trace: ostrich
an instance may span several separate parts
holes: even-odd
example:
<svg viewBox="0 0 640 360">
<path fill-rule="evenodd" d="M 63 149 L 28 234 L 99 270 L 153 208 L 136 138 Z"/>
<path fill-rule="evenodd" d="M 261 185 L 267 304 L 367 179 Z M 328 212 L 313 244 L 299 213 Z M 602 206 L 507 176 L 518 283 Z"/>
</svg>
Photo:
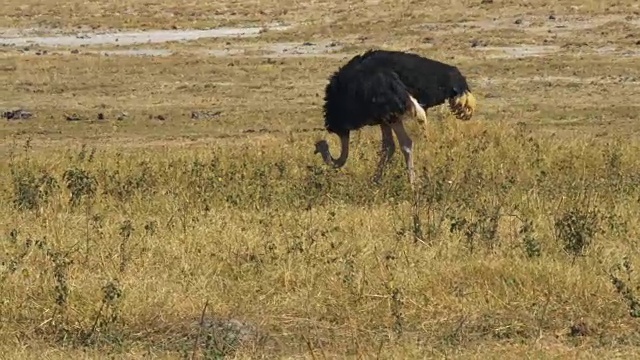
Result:
<svg viewBox="0 0 640 360">
<path fill-rule="evenodd" d="M 380 125 L 382 136 L 382 149 L 380 159 L 373 178 L 374 182 L 378 182 L 387 163 L 395 152 L 394 132 L 403 153 L 410 184 L 414 185 L 414 172 L 412 151 L 413 142 L 404 128 L 403 121 L 413 118 L 417 119 L 426 137 L 426 109 L 448 102 L 450 110 L 460 120 L 470 120 L 476 110 L 476 100 L 466 80 L 457 67 L 406 52 L 382 50 L 369 50 L 363 54 L 355 56 L 331 76 L 325 89 L 324 106 L 325 127 L 328 132 L 336 134 L 340 138 L 341 150 L 338 160 L 332 157 L 326 140 L 320 140 L 315 145 L 315 154 L 320 153 L 325 163 L 335 168 L 339 168 L 345 165 L 349 154 L 349 142 L 350 132 L 366 126 Z"/>
</svg>

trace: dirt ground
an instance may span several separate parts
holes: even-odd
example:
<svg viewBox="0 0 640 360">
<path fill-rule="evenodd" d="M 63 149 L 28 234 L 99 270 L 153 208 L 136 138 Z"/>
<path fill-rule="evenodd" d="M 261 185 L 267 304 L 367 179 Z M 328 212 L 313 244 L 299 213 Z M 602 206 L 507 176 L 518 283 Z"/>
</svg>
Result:
<svg viewBox="0 0 640 360">
<path fill-rule="evenodd" d="M 229 60 L 255 64 L 260 61 L 277 62 L 287 68 L 302 59 L 314 78 L 299 85 L 319 93 L 326 78 L 339 64 L 360 51 L 371 48 L 390 48 L 417 52 L 461 67 L 482 99 L 481 119 L 507 119 L 501 111 L 520 112 L 518 121 L 534 125 L 562 124 L 556 130 L 593 123 L 593 118 L 607 118 L 589 131 L 627 133 L 634 116 L 626 112 L 633 103 L 623 100 L 637 84 L 638 72 L 634 65 L 640 53 L 637 34 L 640 27 L 638 17 L 630 13 L 581 14 L 578 7 L 569 7 L 567 13 L 551 10 L 538 10 L 533 14 L 512 15 L 517 8 L 505 7 L 497 16 L 455 21 L 418 21 L 413 17 L 395 33 L 384 32 L 382 27 L 371 25 L 364 31 L 338 28 L 330 31 L 313 21 L 271 21 L 261 26 L 196 29 L 79 29 L 39 27 L 21 28 L 3 28 L 0 32 L 2 70 L 11 85 L 5 89 L 3 108 L 42 108 L 47 95 L 36 97 L 20 93 L 34 81 L 21 71 L 38 71 L 63 88 L 77 82 L 87 82 L 89 73 L 71 70 L 74 66 L 107 67 L 118 82 L 127 81 L 117 63 L 136 68 L 141 66 L 157 68 L 201 61 L 209 64 L 188 65 L 201 72 L 203 66 L 209 66 L 211 72 L 205 76 L 208 88 L 238 87 L 240 78 L 222 81 L 214 68 L 226 67 Z M 100 111 L 93 95 L 94 88 L 90 86 L 84 90 L 73 92 L 76 99 L 86 97 L 85 101 L 79 101 L 63 105 L 66 112 L 93 112 L 82 117 L 94 119 Z M 242 131 L 281 130 L 289 124 L 264 120 L 261 124 L 233 123 Z M 305 119 L 299 124 L 308 128 L 321 127 L 317 110 L 318 99 L 305 99 L 303 94 L 292 94 L 308 105 L 316 120 Z M 119 102 L 116 110 L 138 119 L 149 98 L 124 106 L 128 101 Z M 225 95 L 211 99 L 218 111 L 217 122 L 224 124 L 237 109 L 229 109 L 230 103 L 220 104 Z M 214 96 L 206 90 L 189 100 L 194 106 L 172 116 L 184 119 L 208 101 L 203 96 Z M 573 88 L 575 98 L 557 96 L 553 105 L 547 101 L 545 87 Z M 594 91 L 606 91 L 613 93 L 602 102 L 581 102 L 595 96 Z M 296 77 L 288 71 L 281 76 L 283 91 L 291 92 L 288 81 Z M 147 78 L 149 71 L 136 81 L 152 86 L 152 81 L 163 82 L 163 77 Z M 135 96 L 124 86 L 115 85 L 120 99 Z M 585 116 L 556 113 L 568 106 L 574 106 Z M 31 126 L 16 123 L 4 128 L 6 134 Z M 249 79 L 243 85 L 254 88 L 264 86 L 258 79 Z M 606 106 L 619 92 L 622 99 L 612 106 Z M 96 88 L 111 80 L 92 79 Z M 168 82 L 185 75 L 171 74 Z M 538 112 L 523 111 L 536 106 Z M 546 117 L 540 110 L 554 112 Z M 184 90 L 196 84 L 183 84 Z M 617 118 L 614 127 L 611 119 L 614 114 Z M 59 74 L 47 73 L 49 69 Z M 61 67 L 70 64 L 64 71 Z M 143 114 L 152 117 L 157 114 Z"/>
</svg>

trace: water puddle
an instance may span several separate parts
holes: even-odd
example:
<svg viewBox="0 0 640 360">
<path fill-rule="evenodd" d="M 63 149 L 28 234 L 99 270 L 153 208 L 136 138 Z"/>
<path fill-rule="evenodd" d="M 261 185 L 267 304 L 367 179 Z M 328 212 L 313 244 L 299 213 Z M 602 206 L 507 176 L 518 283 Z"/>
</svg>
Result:
<svg viewBox="0 0 640 360">
<path fill-rule="evenodd" d="M 174 41 L 190 41 L 207 38 L 236 37 L 255 37 L 260 35 L 264 30 L 287 30 L 292 26 L 278 25 L 273 26 L 233 28 L 233 27 L 220 28 L 203 30 L 162 30 L 142 31 L 114 32 L 94 34 L 85 34 L 50 36 L 38 36 L 26 37 L 13 34 L 11 30 L 4 31 L 0 31 L 0 46 L 12 46 L 21 47 L 35 45 L 52 47 L 61 46 L 75 47 L 97 45 L 128 45 L 171 42 Z"/>
</svg>

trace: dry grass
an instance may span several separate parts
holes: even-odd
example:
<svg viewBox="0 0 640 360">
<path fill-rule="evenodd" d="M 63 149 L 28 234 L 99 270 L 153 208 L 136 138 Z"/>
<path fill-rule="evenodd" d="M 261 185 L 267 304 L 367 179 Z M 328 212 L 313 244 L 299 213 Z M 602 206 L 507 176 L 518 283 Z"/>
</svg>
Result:
<svg viewBox="0 0 640 360">
<path fill-rule="evenodd" d="M 591 15 L 596 14 L 637 14 L 639 7 L 632 1 L 603 2 L 599 1 L 566 1 L 535 0 L 523 5 L 518 1 L 495 1 L 487 5 L 475 0 L 459 0 L 446 3 L 410 1 L 394 1 L 384 0 L 374 1 L 360 0 L 352 2 L 320 1 L 292 1 L 268 0 L 204 2 L 190 1 L 164 1 L 152 0 L 143 2 L 131 0 L 112 2 L 77 0 L 68 1 L 63 4 L 53 4 L 49 1 L 28 1 L 6 0 L 1 26 L 29 26 L 71 29 L 75 27 L 110 28 L 167 28 L 174 27 L 211 27 L 252 23 L 257 24 L 276 21 L 302 23 L 313 25 L 327 31 L 352 33 L 364 25 L 369 30 L 385 32 L 384 25 L 415 23 L 427 21 L 439 21 L 454 22 L 462 20 L 486 19 L 497 16 L 518 16 L 544 13 Z"/>
<path fill-rule="evenodd" d="M 312 141 L 308 136 L 294 136 L 285 148 L 274 145 L 228 147 L 143 149 L 125 152 L 113 148 L 91 151 L 68 150 L 48 155 L 30 151 L 16 155 L 4 177 L 5 228 L 3 286 L 6 330 L 24 345 L 39 340 L 65 346 L 103 347 L 110 352 L 150 351 L 156 353 L 190 351 L 193 345 L 193 325 L 208 300 L 207 316 L 247 320 L 265 334 L 266 339 L 248 341 L 242 353 L 285 355 L 305 353 L 308 340 L 315 350 L 331 354 L 376 354 L 380 345 L 385 352 L 434 355 L 490 347 L 545 343 L 555 346 L 587 346 L 602 350 L 637 344 L 635 292 L 627 298 L 617 293 L 610 279 L 610 272 L 633 290 L 638 281 L 633 273 L 627 274 L 620 264 L 638 264 L 635 222 L 638 214 L 635 144 L 536 140 L 524 132 L 491 125 L 458 126 L 449 123 L 434 132 L 430 148 L 422 147 L 418 157 L 425 160 L 420 212 L 412 214 L 402 163 L 398 161 L 382 186 L 370 188 L 366 163 L 373 163 L 374 141 L 360 143 L 348 170 L 337 175 L 318 165 L 306 168 L 313 160 L 303 144 Z M 570 328 L 583 321 L 587 328 L 572 336 Z M 209 351 L 230 351 L 210 344 Z"/>
<path fill-rule="evenodd" d="M 10 2 L 1 26 L 192 27 L 281 21 L 306 24 L 283 32 L 268 31 L 257 38 L 154 45 L 176 51 L 175 55 L 158 58 L 99 56 L 84 48 L 72 55 L 54 49 L 44 56 L 9 48 L 0 53 L 0 109 L 22 106 L 36 114 L 32 119 L 0 122 L 0 211 L 0 338 L 0 352 L 7 358 L 208 358 L 524 358 L 630 358 L 638 355 L 640 304 L 637 275 L 640 196 L 637 92 L 640 75 L 636 56 L 622 56 L 634 48 L 638 24 L 623 17 L 638 9 L 630 0 L 607 7 L 598 2 L 533 2 L 526 8 L 513 1 L 436 3 L 361 2 L 362 7 L 343 2 L 217 2 L 213 3 L 109 2 Z M 421 187 L 416 211 L 399 154 L 381 185 L 370 184 L 379 145 L 379 130 L 366 128 L 353 138 L 353 153 L 343 171 L 328 170 L 312 152 L 315 138 L 323 136 L 321 108 L 327 76 L 354 53 L 371 46 L 408 49 L 461 66 L 481 103 L 476 122 L 455 122 L 443 108 L 430 111 L 430 141 L 425 143 L 412 123 Z M 254 56 L 276 41 L 336 41 L 345 46 L 332 57 L 233 56 L 209 58 L 197 50 L 248 47 Z M 487 47 L 524 45 L 558 46 L 558 53 L 513 58 Z M 549 32 L 549 12 L 570 26 L 563 32 Z M 589 28 L 569 15 L 596 16 Z M 212 115 L 192 120 L 193 111 Z"/>
</svg>

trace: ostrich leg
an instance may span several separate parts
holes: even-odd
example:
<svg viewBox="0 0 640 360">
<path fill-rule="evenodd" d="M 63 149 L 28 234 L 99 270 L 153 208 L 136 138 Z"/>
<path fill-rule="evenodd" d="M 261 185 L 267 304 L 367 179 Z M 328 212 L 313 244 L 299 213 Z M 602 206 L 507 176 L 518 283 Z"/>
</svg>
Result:
<svg viewBox="0 0 640 360">
<path fill-rule="evenodd" d="M 387 124 L 381 124 L 382 142 L 382 146 L 380 155 L 380 159 L 375 173 L 373 179 L 375 183 L 379 182 L 383 174 L 387 164 L 390 159 L 393 155 L 395 151 L 395 143 L 393 137 L 393 133 L 391 127 Z"/>
<path fill-rule="evenodd" d="M 402 119 L 399 119 L 390 124 L 391 128 L 396 135 L 402 152 L 404 156 L 408 175 L 410 184 L 413 186 L 415 176 L 414 171 L 412 149 L 413 151 L 413 142 L 406 131 L 403 123 Z"/>
</svg>

